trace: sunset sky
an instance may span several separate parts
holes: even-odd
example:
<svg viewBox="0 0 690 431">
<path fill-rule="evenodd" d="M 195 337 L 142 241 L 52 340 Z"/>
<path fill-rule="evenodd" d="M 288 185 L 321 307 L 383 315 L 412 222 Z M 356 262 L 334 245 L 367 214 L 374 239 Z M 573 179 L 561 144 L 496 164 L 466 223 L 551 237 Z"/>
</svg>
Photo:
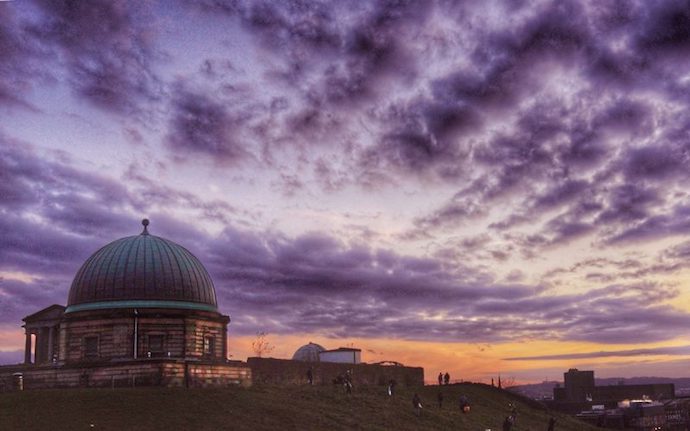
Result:
<svg viewBox="0 0 690 431">
<path fill-rule="evenodd" d="M 183 245 L 201 259 L 215 281 L 220 311 L 230 316 L 229 351 L 235 359 L 246 359 L 257 332 L 267 332 L 276 357 L 289 358 L 300 345 L 313 341 L 330 348 L 351 345 L 361 348 L 364 362 L 391 360 L 425 367 L 427 380 L 446 370 L 455 378 L 486 381 L 499 374 L 521 381 L 559 380 L 569 367 L 594 369 L 597 376 L 690 376 L 690 3 L 686 1 L 286 1 L 201 0 L 193 1 L 44 1 L 0 1 L 0 363 L 17 363 L 24 356 L 21 318 L 51 304 L 65 304 L 74 273 L 95 250 L 117 238 L 140 233 L 142 217 L 151 219 L 150 232 Z"/>
</svg>

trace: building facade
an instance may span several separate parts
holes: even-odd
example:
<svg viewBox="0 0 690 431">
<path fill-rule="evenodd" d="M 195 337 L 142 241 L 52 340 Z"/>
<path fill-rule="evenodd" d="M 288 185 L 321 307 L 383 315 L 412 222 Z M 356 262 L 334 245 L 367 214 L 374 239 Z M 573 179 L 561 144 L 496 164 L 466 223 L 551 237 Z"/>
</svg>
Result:
<svg viewBox="0 0 690 431">
<path fill-rule="evenodd" d="M 553 391 L 553 402 L 555 406 L 560 406 L 562 411 L 570 403 L 574 409 L 583 410 L 587 405 L 598 404 L 606 405 L 608 407 L 616 405 L 618 401 L 636 399 L 666 400 L 675 398 L 675 385 L 663 383 L 655 384 L 621 385 L 595 386 L 594 371 L 582 371 L 575 369 L 570 369 L 564 375 L 564 387 L 556 387 Z"/>
<path fill-rule="evenodd" d="M 326 350 L 319 353 L 319 358 L 320 362 L 344 363 L 351 364 L 357 364 L 361 363 L 361 349 L 341 347 L 341 348 L 330 350 Z"/>
</svg>

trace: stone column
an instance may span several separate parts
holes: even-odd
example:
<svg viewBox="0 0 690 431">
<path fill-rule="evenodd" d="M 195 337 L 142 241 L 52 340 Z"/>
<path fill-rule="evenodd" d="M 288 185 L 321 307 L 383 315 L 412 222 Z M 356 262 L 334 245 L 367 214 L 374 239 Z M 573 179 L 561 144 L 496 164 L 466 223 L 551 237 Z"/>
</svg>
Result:
<svg viewBox="0 0 690 431">
<path fill-rule="evenodd" d="M 35 343 L 35 364 L 42 364 L 45 360 L 46 341 L 45 336 L 45 328 L 41 327 L 36 329 L 35 336 L 36 334 Z"/>
<path fill-rule="evenodd" d="M 52 363 L 53 358 L 54 342 L 54 333 L 55 327 L 48 327 L 48 348 L 46 362 L 51 363 Z"/>
<path fill-rule="evenodd" d="M 222 357 L 223 361 L 228 359 L 227 354 L 228 356 L 227 343 L 227 326 L 225 325 L 223 326 L 222 337 Z"/>
<path fill-rule="evenodd" d="M 31 333 L 27 328 L 26 331 L 25 351 L 24 364 L 31 364 Z"/>
</svg>

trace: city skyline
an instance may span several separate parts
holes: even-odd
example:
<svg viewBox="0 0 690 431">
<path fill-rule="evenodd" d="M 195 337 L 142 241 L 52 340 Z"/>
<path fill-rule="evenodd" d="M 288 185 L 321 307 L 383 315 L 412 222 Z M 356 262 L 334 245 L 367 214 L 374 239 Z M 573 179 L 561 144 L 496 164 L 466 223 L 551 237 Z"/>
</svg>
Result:
<svg viewBox="0 0 690 431">
<path fill-rule="evenodd" d="M 20 319 L 47 305 L 65 304 L 72 278 L 86 258 L 109 241 L 141 232 L 140 219 L 151 219 L 150 232 L 181 244 L 197 256 L 213 276 L 221 311 L 231 316 L 228 347 L 234 359 L 246 359 L 257 332 L 267 332 L 276 357 L 288 357 L 309 340 L 333 349 L 353 342 L 365 361 L 391 360 L 424 367 L 429 381 L 441 370 L 463 379 L 488 381 L 499 374 L 523 381 L 557 380 L 567 368 L 596 369 L 598 377 L 653 375 L 684 378 L 690 354 L 690 239 L 690 196 L 685 186 L 690 176 L 690 7 L 683 1 L 596 2 L 500 1 L 466 5 L 449 1 L 397 1 L 371 2 L 198 0 L 186 2 L 0 2 L 0 364 L 21 360 L 24 342 Z"/>
</svg>

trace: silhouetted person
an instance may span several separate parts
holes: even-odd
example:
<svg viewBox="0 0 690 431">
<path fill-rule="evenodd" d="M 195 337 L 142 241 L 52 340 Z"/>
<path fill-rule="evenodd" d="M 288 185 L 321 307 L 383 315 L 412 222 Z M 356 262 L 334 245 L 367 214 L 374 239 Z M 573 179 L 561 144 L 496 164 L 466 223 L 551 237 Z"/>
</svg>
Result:
<svg viewBox="0 0 690 431">
<path fill-rule="evenodd" d="M 513 419 L 514 422 L 517 418 L 518 413 L 517 408 L 514 404 L 510 403 L 509 402 L 509 406 L 511 410 L 511 416 Z"/>
<path fill-rule="evenodd" d="M 507 416 L 504 421 L 502 427 L 503 431 L 510 431 L 512 427 L 513 423 L 513 419 L 512 416 Z"/>
<path fill-rule="evenodd" d="M 555 427 L 556 419 L 553 417 L 551 417 L 549 421 L 547 431 L 554 431 Z"/>
<path fill-rule="evenodd" d="M 388 394 L 389 396 L 393 396 L 395 390 L 396 382 L 394 379 L 390 379 L 388 385 Z"/>
<path fill-rule="evenodd" d="M 463 394 L 460 398 L 459 402 L 460 408 L 463 413 L 468 413 L 470 410 L 470 403 L 468 397 L 464 395 Z"/>
<path fill-rule="evenodd" d="M 346 391 L 347 394 L 351 394 L 353 386 L 352 381 L 352 375 L 351 370 L 347 370 L 345 377 L 345 381 L 344 383 Z"/>
<path fill-rule="evenodd" d="M 443 408 L 442 407 L 444 397 L 442 392 L 439 390 L 437 397 L 439 409 Z"/>
<path fill-rule="evenodd" d="M 447 371 L 443 377 L 445 385 L 448 385 L 450 381 L 450 376 L 448 372 Z"/>
<path fill-rule="evenodd" d="M 309 367 L 306 374 L 308 383 L 309 385 L 313 385 L 313 371 L 312 367 Z"/>
<path fill-rule="evenodd" d="M 438 382 L 439 386 L 442 385 L 443 381 L 443 375 L 440 371 L 438 377 Z"/>
<path fill-rule="evenodd" d="M 413 407 L 417 416 L 420 416 L 422 407 L 421 400 L 417 393 L 415 393 L 412 400 Z"/>
</svg>

